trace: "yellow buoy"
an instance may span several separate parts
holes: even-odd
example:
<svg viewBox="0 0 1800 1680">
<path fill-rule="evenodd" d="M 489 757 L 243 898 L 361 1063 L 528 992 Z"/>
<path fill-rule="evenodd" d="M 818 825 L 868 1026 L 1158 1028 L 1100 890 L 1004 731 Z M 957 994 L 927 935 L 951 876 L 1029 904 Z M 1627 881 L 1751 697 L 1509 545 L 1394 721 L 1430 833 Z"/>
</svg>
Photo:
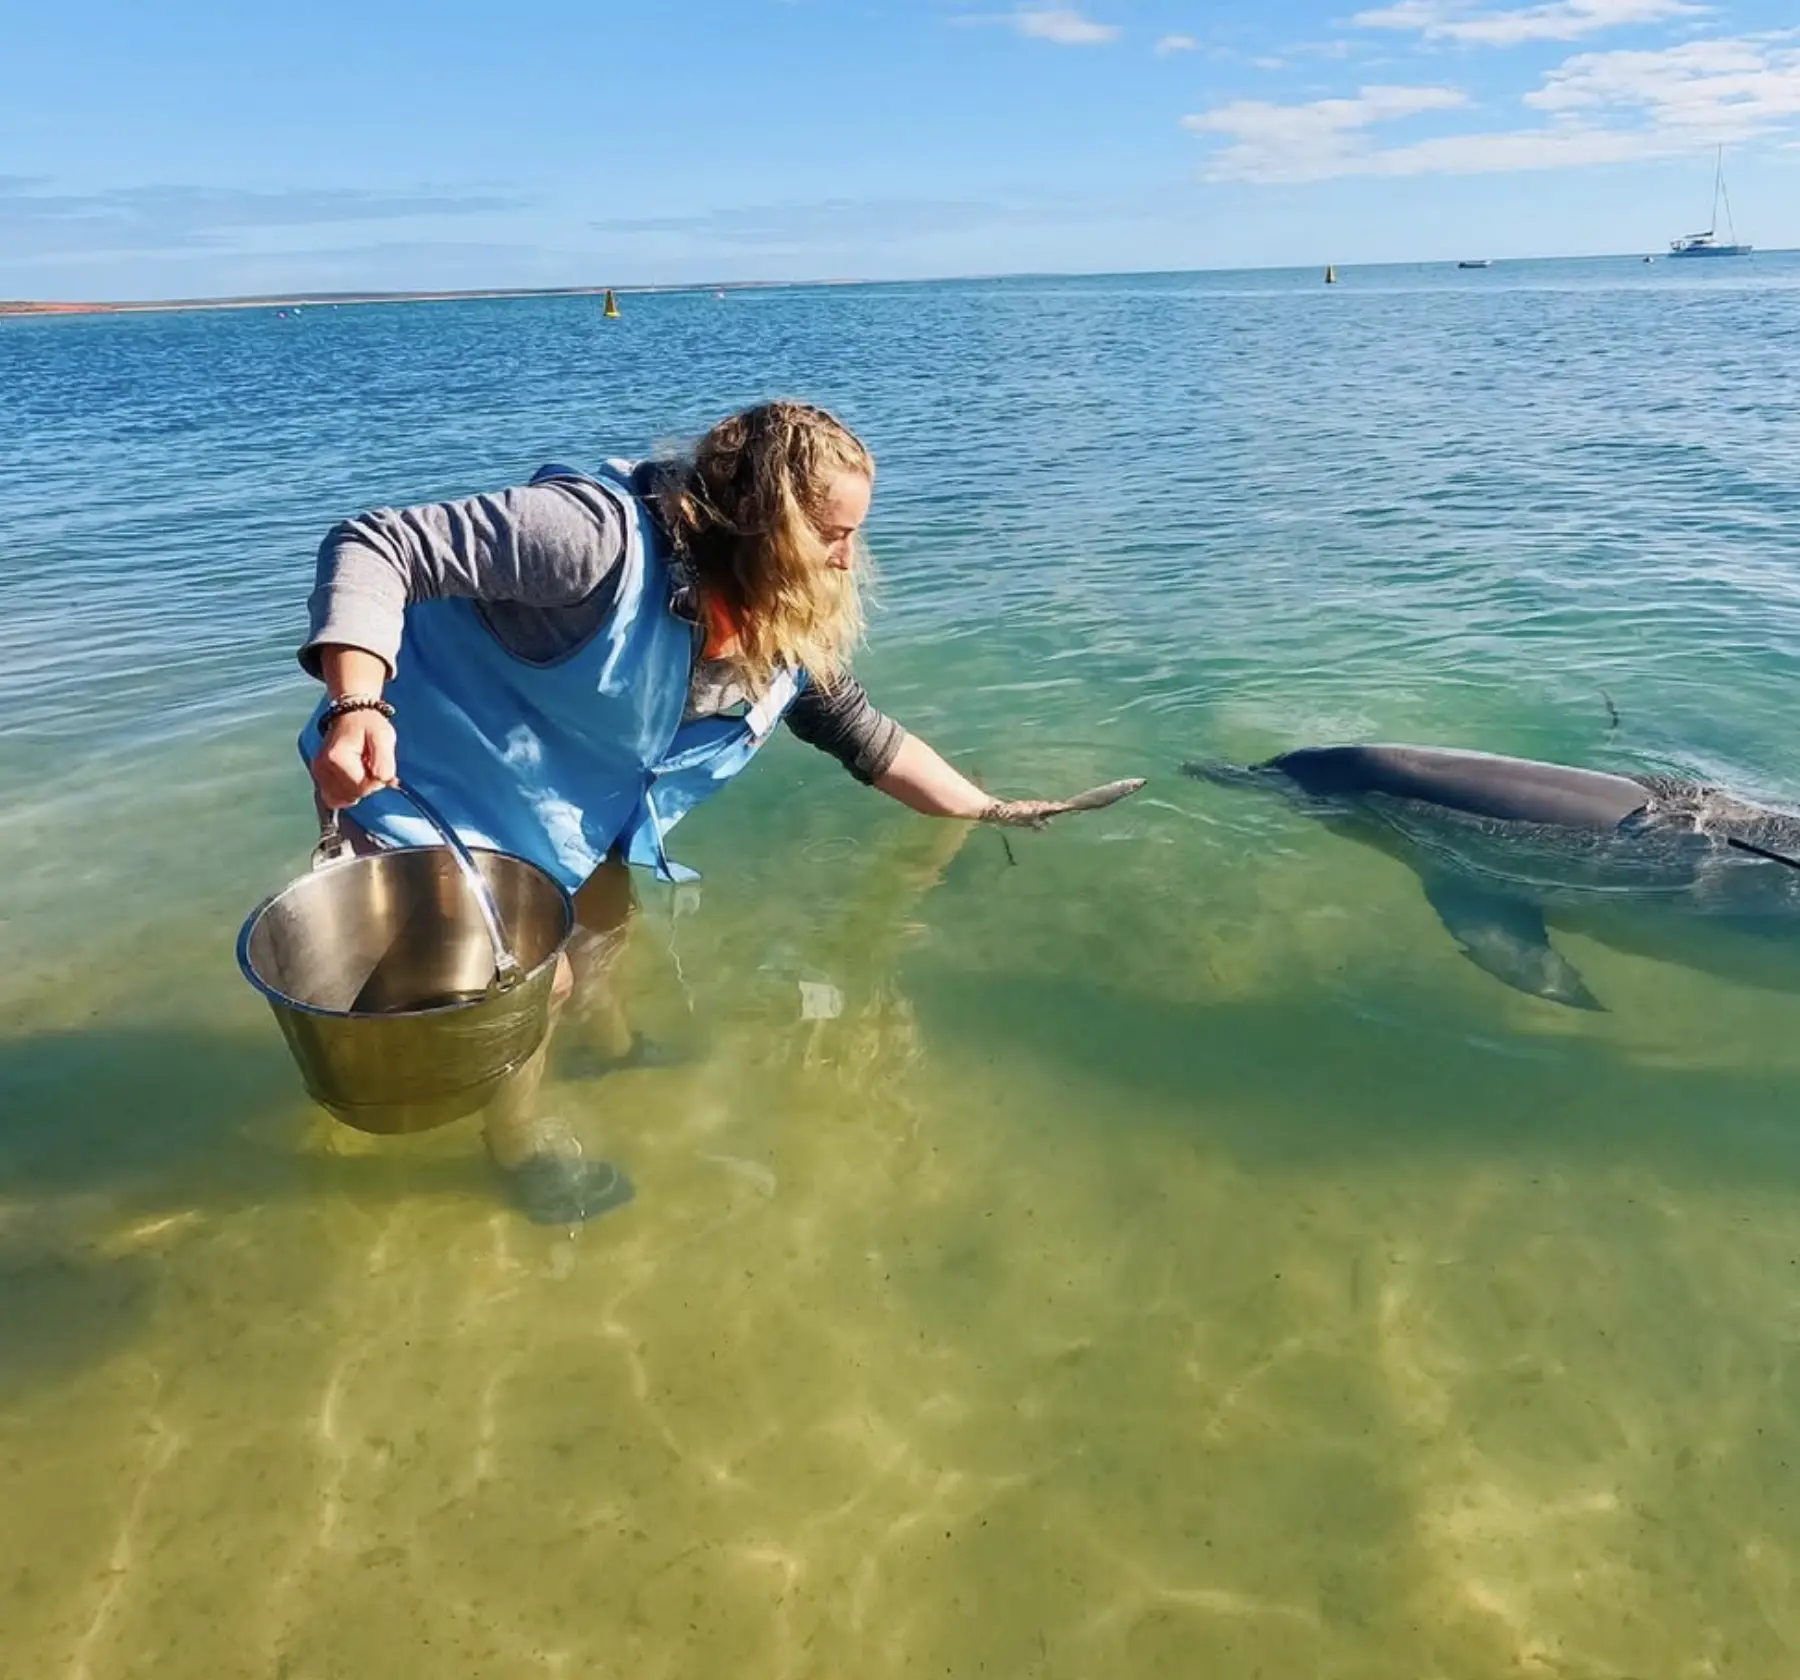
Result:
<svg viewBox="0 0 1800 1680">
<path fill-rule="evenodd" d="M 619 318 L 620 312 L 612 289 L 608 288 L 605 294 L 603 315 L 607 318 Z"/>
</svg>

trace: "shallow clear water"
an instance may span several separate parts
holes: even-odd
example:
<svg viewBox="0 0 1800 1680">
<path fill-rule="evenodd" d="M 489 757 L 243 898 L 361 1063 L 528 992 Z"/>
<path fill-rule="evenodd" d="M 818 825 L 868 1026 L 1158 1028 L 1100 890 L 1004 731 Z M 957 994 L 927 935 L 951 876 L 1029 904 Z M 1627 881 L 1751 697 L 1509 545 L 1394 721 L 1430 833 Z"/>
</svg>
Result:
<svg viewBox="0 0 1800 1680">
<path fill-rule="evenodd" d="M 1800 638 L 1800 258 L 1715 268 L 1615 263 L 1234 275 L 632 297 L 611 324 L 586 300 L 0 322 L 0 1303 L 0 1675 L 1011 1676 L 1776 1675 L 1800 1649 L 1795 1348 L 1800 1347 L 1800 995 L 1557 935 L 1608 1011 L 1579 1014 L 1509 992 L 1458 955 L 1404 867 L 1267 802 L 1179 777 L 1178 764 L 1332 739 L 1408 739 L 1708 776 L 1753 796 L 1793 800 L 1792 669 Z M 292 737 L 310 697 L 292 659 L 318 537 L 360 507 L 513 483 L 543 461 L 639 450 L 776 390 L 840 406 L 882 461 L 872 529 L 886 600 L 861 671 L 878 701 L 999 789 L 1044 795 L 1146 773 L 1139 800 L 1003 844 L 910 818 L 792 740 L 681 832 L 701 893 L 647 892 L 630 963 L 639 1023 L 694 1050 L 688 1066 L 586 1078 L 565 1058 L 550 1101 L 639 1184 L 636 1203 L 572 1237 L 523 1225 L 492 1198 L 471 1128 L 377 1144 L 312 1110 L 231 946 L 250 906 L 303 867 L 313 827 Z M 804 1019 L 801 981 L 840 989 L 841 1017 Z"/>
</svg>

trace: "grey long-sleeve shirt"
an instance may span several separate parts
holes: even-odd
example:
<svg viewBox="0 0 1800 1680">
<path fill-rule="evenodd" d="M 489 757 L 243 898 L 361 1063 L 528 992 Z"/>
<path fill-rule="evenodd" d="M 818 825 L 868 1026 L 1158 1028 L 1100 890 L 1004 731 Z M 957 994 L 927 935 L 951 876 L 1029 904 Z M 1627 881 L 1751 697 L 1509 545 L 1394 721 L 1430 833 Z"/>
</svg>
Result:
<svg viewBox="0 0 1800 1680">
<path fill-rule="evenodd" d="M 451 502 L 373 511 L 333 527 L 321 546 L 309 609 L 309 634 L 298 655 L 304 668 L 318 677 L 323 646 L 342 643 L 374 653 L 393 671 L 399 653 L 404 612 L 414 602 L 453 597 L 473 599 L 500 642 L 518 658 L 541 663 L 561 656 L 591 636 L 613 608 L 625 541 L 624 512 L 613 496 L 592 483 L 567 477 Z M 848 677 L 828 694 L 808 685 L 785 718 L 793 734 L 837 758 L 859 780 L 872 783 L 889 769 L 905 737 L 901 727 L 874 707 L 860 684 Z M 745 697 L 724 662 L 696 658 L 686 716 L 716 716 L 744 705 Z M 677 587 L 676 610 L 699 627 L 691 589 Z"/>
</svg>

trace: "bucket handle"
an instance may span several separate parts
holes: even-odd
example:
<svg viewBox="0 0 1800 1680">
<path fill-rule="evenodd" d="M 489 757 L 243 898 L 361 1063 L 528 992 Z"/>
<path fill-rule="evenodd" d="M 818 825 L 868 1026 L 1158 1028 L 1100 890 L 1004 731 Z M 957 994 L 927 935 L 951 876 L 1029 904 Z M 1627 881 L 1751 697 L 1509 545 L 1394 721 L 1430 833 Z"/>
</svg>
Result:
<svg viewBox="0 0 1800 1680">
<path fill-rule="evenodd" d="M 388 786 L 403 797 L 435 829 L 456 860 L 484 922 L 494 953 L 495 973 L 489 989 L 500 993 L 511 989 L 524 978 L 524 970 L 506 940 L 498 908 L 489 885 L 460 836 L 424 796 L 397 779 Z M 321 840 L 314 856 L 314 867 L 337 858 L 347 850 L 335 809 L 323 816 Z"/>
</svg>

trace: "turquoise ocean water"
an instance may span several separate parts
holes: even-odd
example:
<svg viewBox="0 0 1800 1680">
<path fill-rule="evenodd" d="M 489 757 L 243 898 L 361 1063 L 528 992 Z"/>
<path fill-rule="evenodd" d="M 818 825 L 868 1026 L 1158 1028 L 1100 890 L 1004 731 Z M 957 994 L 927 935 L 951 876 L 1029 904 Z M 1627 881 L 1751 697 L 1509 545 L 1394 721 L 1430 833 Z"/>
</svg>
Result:
<svg viewBox="0 0 1800 1680">
<path fill-rule="evenodd" d="M 1558 935 L 1607 1011 L 1577 1014 L 1507 991 L 1458 955 L 1405 869 L 1268 803 L 1180 778 L 1179 763 L 1329 740 L 1403 739 L 1698 776 L 1800 804 L 1793 722 L 1800 604 L 1800 257 L 1735 263 L 1603 262 L 1200 275 L 627 296 L 615 323 L 584 299 L 0 321 L 0 1676 L 902 1676 L 1779 1676 L 1800 1662 L 1800 996 Z M 882 606 L 860 671 L 877 702 L 1000 791 L 1048 795 L 1142 773 L 1139 800 L 1011 843 L 914 819 L 791 739 L 681 832 L 699 894 L 648 892 L 628 963 L 638 1019 L 697 1048 L 690 1066 L 593 1078 L 554 1068 L 547 1099 L 638 1182 L 637 1203 L 572 1237 L 519 1223 L 492 1198 L 471 1128 L 376 1144 L 311 1109 L 231 947 L 251 905 L 303 868 L 314 831 L 293 735 L 310 699 L 293 659 L 318 538 L 355 510 L 516 483 L 543 461 L 637 452 L 777 392 L 833 404 L 875 447 Z M 801 982 L 836 987 L 842 1013 L 806 1019 Z"/>
</svg>

